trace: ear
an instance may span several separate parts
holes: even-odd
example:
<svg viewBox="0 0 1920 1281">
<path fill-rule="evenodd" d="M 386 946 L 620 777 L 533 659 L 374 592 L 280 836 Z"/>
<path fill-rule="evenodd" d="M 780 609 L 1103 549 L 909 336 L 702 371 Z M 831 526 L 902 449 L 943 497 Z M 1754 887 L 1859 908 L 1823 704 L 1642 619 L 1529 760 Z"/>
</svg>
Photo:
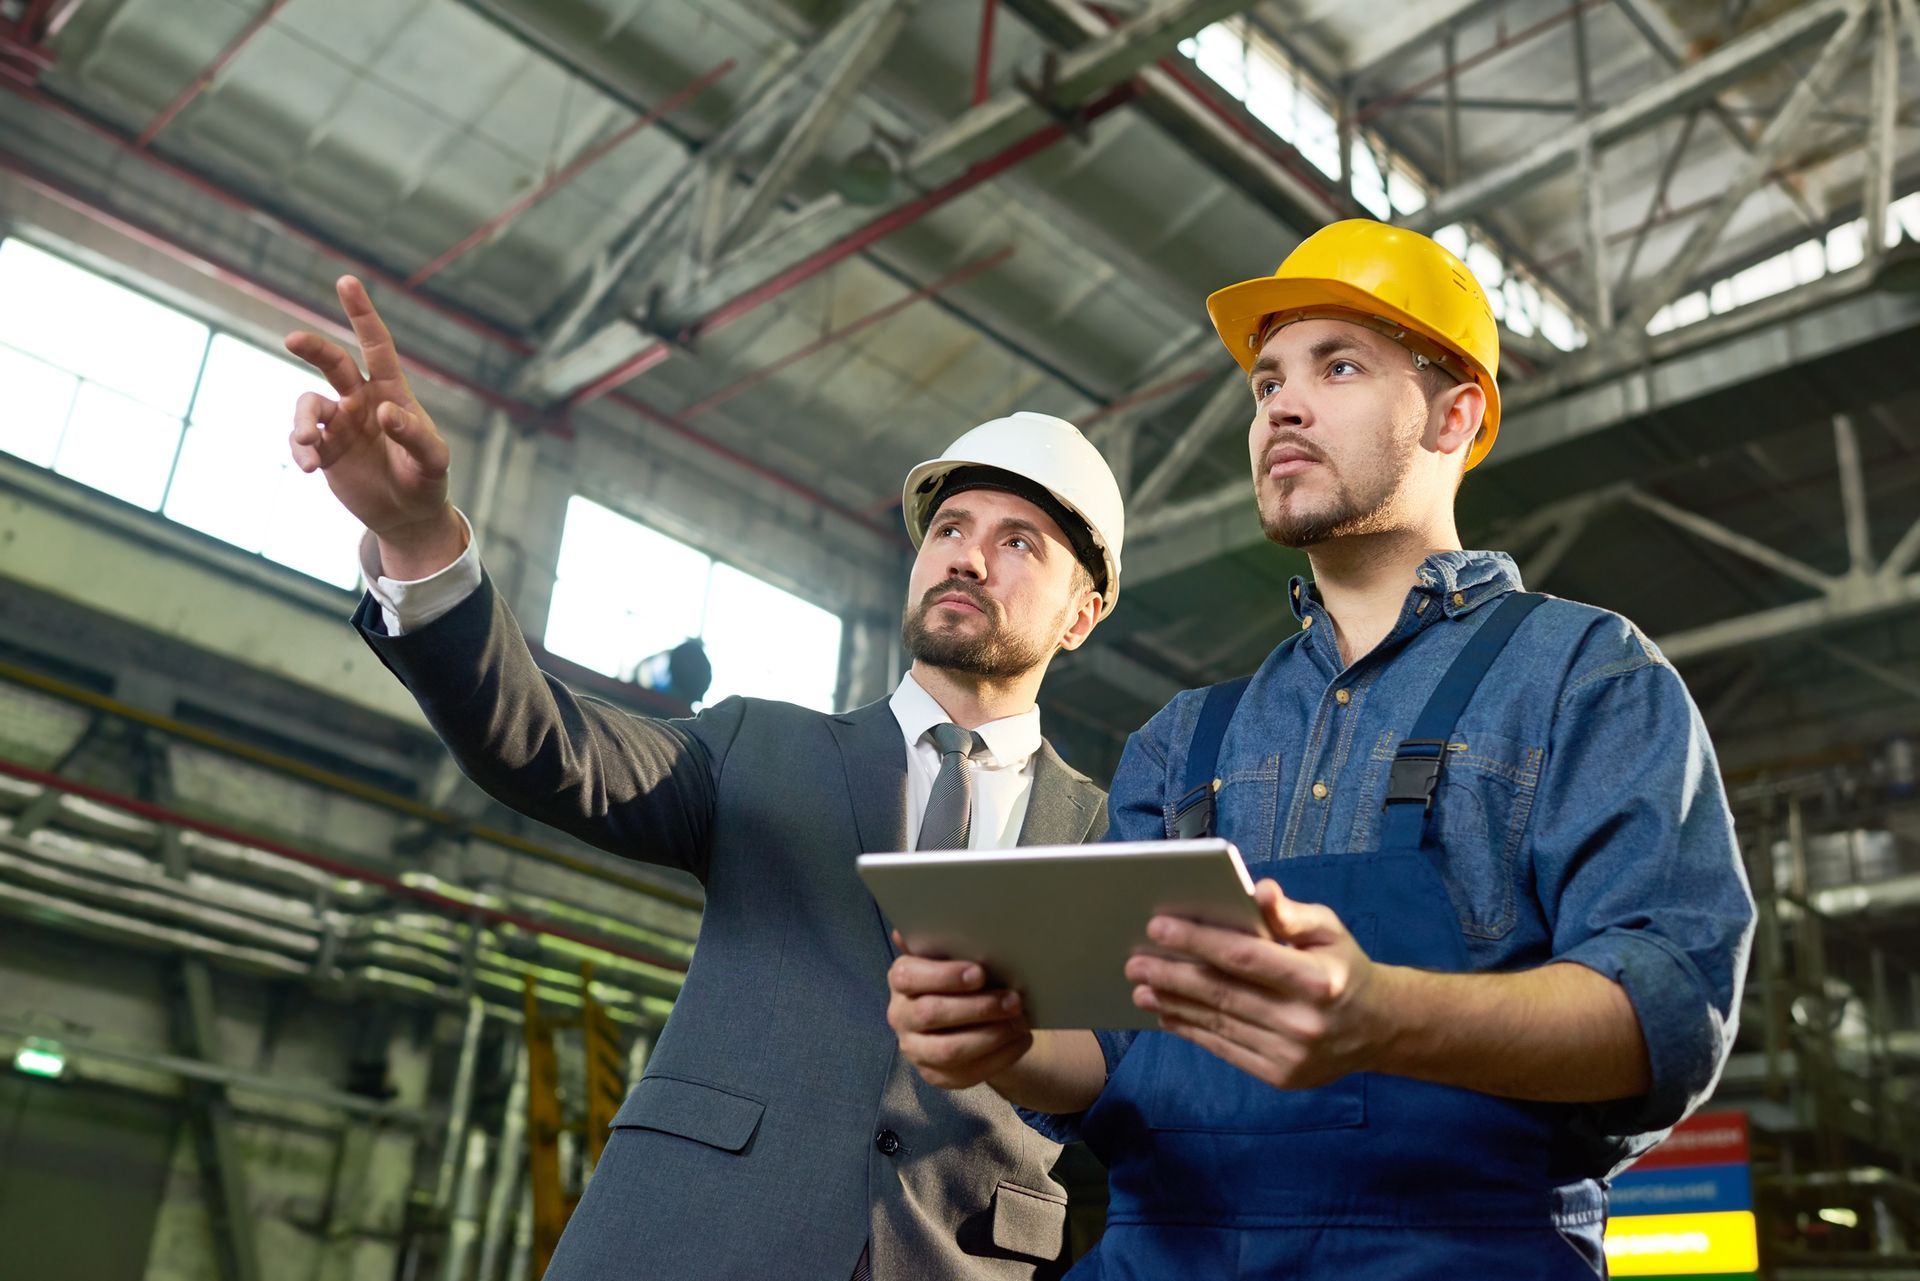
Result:
<svg viewBox="0 0 1920 1281">
<path fill-rule="evenodd" d="M 1063 652 L 1071 652 L 1083 644 L 1105 611 L 1104 601 L 1097 593 L 1090 589 L 1084 593 L 1076 611 L 1069 615 L 1066 628 L 1059 639 L 1059 649 Z"/>
<path fill-rule="evenodd" d="M 1436 406 L 1442 411 L 1429 425 L 1426 444 L 1429 449 L 1442 454 L 1451 455 L 1466 450 L 1479 433 L 1487 406 L 1485 391 L 1475 382 L 1465 382 L 1447 390 L 1436 399 Z"/>
</svg>

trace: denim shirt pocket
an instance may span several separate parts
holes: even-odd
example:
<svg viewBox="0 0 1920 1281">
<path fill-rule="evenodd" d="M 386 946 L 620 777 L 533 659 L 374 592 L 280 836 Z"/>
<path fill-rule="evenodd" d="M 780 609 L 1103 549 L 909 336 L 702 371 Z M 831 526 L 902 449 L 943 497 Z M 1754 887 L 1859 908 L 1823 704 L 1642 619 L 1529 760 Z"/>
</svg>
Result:
<svg viewBox="0 0 1920 1281">
<path fill-rule="evenodd" d="M 1462 933 L 1474 939 L 1500 939 L 1512 931 L 1517 917 L 1517 861 L 1530 815 L 1545 751 L 1492 731 L 1462 728 L 1451 736 L 1430 819 L 1439 845 L 1433 856 L 1454 904 Z M 1388 772 L 1401 738 L 1395 730 L 1383 731 L 1370 751 L 1360 805 L 1353 822 L 1351 844 L 1355 850 L 1371 850 L 1381 837 L 1381 812 Z"/>
<path fill-rule="evenodd" d="M 1440 844 L 1436 854 L 1441 875 L 1452 897 L 1463 934 L 1480 939 L 1502 939 L 1515 927 L 1517 911 L 1516 863 L 1530 817 L 1545 750 L 1488 730 L 1464 727 L 1453 734 L 1436 794 L 1433 819 Z"/>
<path fill-rule="evenodd" d="M 1225 768 L 1221 774 L 1221 787 L 1215 797 L 1214 834 L 1234 843 L 1249 865 L 1275 856 L 1279 785 L 1282 757 L 1274 752 L 1260 758 L 1257 764 L 1244 764 L 1239 768 Z M 1169 814 L 1168 835 L 1172 836 L 1172 818 Z"/>
</svg>

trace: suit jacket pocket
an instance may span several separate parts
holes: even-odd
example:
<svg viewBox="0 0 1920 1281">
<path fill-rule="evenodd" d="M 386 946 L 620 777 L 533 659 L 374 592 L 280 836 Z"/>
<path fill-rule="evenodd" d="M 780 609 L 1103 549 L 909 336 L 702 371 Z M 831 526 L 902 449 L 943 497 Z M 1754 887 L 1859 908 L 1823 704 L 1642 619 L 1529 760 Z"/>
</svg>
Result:
<svg viewBox="0 0 1920 1281">
<path fill-rule="evenodd" d="M 1049 1262 L 1060 1257 L 1064 1245 L 1067 1203 L 1065 1198 L 1056 1193 L 1044 1192 L 1003 1181 L 996 1187 L 992 1216 L 992 1239 L 995 1246 L 1009 1253 Z"/>
<path fill-rule="evenodd" d="M 666 1076 L 648 1075 L 635 1086 L 613 1120 L 610 1127 L 647 1129 L 671 1134 L 728 1152 L 741 1152 L 753 1138 L 765 1109 L 764 1101 L 701 1082 Z"/>
</svg>

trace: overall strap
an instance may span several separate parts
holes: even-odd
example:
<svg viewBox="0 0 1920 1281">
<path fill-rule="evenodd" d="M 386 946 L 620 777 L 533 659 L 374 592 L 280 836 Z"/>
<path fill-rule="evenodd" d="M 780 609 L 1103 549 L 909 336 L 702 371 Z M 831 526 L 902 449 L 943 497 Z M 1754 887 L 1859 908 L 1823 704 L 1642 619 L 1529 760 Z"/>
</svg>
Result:
<svg viewBox="0 0 1920 1281">
<path fill-rule="evenodd" d="M 1441 679 L 1415 723 L 1411 734 L 1400 743 L 1390 769 L 1381 842 L 1382 849 L 1419 848 L 1452 732 L 1486 674 L 1524 618 L 1546 599 L 1542 595 L 1515 591 L 1505 597 L 1473 635 Z"/>
<path fill-rule="evenodd" d="M 1225 734 L 1240 700 L 1251 680 L 1250 676 L 1213 685 L 1207 689 L 1189 748 L 1179 794 L 1171 822 L 1171 838 L 1176 839 L 1199 839 L 1214 836 L 1214 796 L 1218 786 L 1217 771 L 1219 753 Z"/>
</svg>

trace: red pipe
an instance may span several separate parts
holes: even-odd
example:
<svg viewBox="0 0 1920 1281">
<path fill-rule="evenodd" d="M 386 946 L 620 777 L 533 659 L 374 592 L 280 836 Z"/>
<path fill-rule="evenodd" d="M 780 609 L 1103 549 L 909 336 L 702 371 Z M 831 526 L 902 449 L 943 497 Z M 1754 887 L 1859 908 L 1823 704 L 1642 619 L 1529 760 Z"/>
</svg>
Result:
<svg viewBox="0 0 1920 1281">
<path fill-rule="evenodd" d="M 534 349 L 531 344 L 460 308 L 425 293 L 409 290 L 399 278 L 370 262 L 288 222 L 193 171 L 136 146 L 133 140 L 90 116 L 33 86 L 16 86 L 1 84 L 25 99 L 84 128 L 122 152 L 138 158 L 211 199 L 243 214 L 249 219 L 346 265 L 355 275 L 410 298 L 415 303 L 457 325 L 525 356 Z"/>
<path fill-rule="evenodd" d="M 734 68 L 736 62 L 729 57 L 599 144 L 586 150 L 542 184 L 478 226 L 463 239 L 405 280 L 407 289 L 416 289 L 426 280 L 513 221 L 631 137 L 699 95 Z"/>
<path fill-rule="evenodd" d="M 1157 398 L 1215 376 L 1224 371 L 1208 369 L 1193 371 L 1140 389 L 1117 398 L 1077 421 L 1082 429 L 1121 411 Z"/>
<path fill-rule="evenodd" d="M 1270 137 L 1255 129 L 1237 113 L 1216 98 L 1214 94 L 1197 82 L 1179 62 L 1170 57 L 1159 60 L 1157 65 L 1197 102 L 1254 147 L 1260 150 L 1316 197 L 1336 217 L 1345 215 L 1346 209 L 1329 190 L 1317 169 L 1311 171 L 1301 163 L 1297 152 L 1290 149 L 1283 151 L 1274 145 Z"/>
<path fill-rule="evenodd" d="M 990 94 L 990 76 L 993 48 L 995 21 L 999 0 L 982 0 L 982 16 L 973 87 L 972 105 L 978 106 L 986 102 Z"/>
<path fill-rule="evenodd" d="M 1356 128 L 1418 96 L 1425 91 L 1505 51 L 1523 44 L 1568 21 L 1583 10 L 1595 7 L 1610 0 L 1575 0 L 1564 9 L 1518 32 L 1502 34 L 1498 40 L 1487 48 L 1440 71 L 1397 94 L 1372 102 L 1354 114 L 1350 125 Z"/>
<path fill-rule="evenodd" d="M 692 419 L 763 383 L 780 371 L 892 316 L 917 302 L 934 296 L 973 277 L 1004 263 L 1014 255 L 1012 247 L 1004 247 L 988 255 L 978 258 L 947 274 L 844 326 L 826 333 L 816 340 L 681 410 L 679 416 L 683 421 Z"/>
<path fill-rule="evenodd" d="M 867 515 L 845 505 L 768 465 L 736 452 L 701 434 L 673 415 L 654 408 L 622 392 L 614 392 L 610 398 L 669 433 L 718 456 L 782 489 L 800 496 L 856 525 L 886 542 L 907 546 L 905 531 L 877 524 Z"/>
<path fill-rule="evenodd" d="M 181 112 L 196 99 L 231 61 L 287 4 L 289 0 L 271 0 L 266 8 L 254 17 L 194 80 L 148 124 L 135 142 L 142 149 Z"/>
<path fill-rule="evenodd" d="M 322 313 L 231 264 L 179 244 L 160 230 L 98 207 L 83 195 L 19 157 L 0 148 L 0 169 L 48 198 L 128 238 L 210 276 L 313 327 L 350 338 L 350 334 L 337 318 Z M 414 355 L 402 355 L 402 360 L 420 373 L 473 396 L 495 408 L 564 433 L 570 430 L 535 407 L 515 400 L 431 360 Z"/>
<path fill-rule="evenodd" d="M 1070 132 L 1068 125 L 1056 122 L 1041 128 L 997 154 L 972 166 L 957 178 L 886 213 L 820 251 L 690 323 L 673 338 L 674 345 L 691 346 L 701 338 L 749 314 L 767 302 L 863 250 L 897 230 L 920 220 L 936 209 L 1052 145 Z M 673 348 L 658 339 L 631 358 L 596 378 L 567 400 L 570 406 L 591 401 L 668 359 Z M 1128 81 L 1087 106 L 1079 114 L 1075 123 L 1089 122 L 1130 101 L 1138 94 L 1136 84 Z"/>
<path fill-rule="evenodd" d="M 635 949 L 566 927 L 548 923 L 524 914 L 477 905 L 405 882 L 400 877 L 298 848 L 270 838 L 263 837 L 12 762 L 0 758 L 0 773 L 127 812 L 146 820 L 254 848 L 336 876 L 377 885 L 393 894 L 424 902 L 463 917 L 477 917 L 494 924 L 510 925 L 534 934 L 560 938 L 655 967 L 685 974 L 687 962 Z"/>
<path fill-rule="evenodd" d="M 450 321 L 523 355 L 532 353 L 533 345 L 431 295 L 407 289 L 404 283 L 375 265 L 285 221 L 211 181 L 148 150 L 138 148 L 117 131 L 31 85 L 12 85 L 0 78 L 0 84 L 38 106 L 70 119 L 122 152 L 135 157 L 210 198 L 349 267 L 356 274 L 381 285 Z M 891 542 L 898 541 L 892 531 L 877 526 L 825 495 L 703 436 L 668 416 L 627 395 L 612 397 L 630 411 L 749 472 L 760 475 L 822 507 L 853 519 L 861 528 Z M 541 410 L 513 403 L 515 414 L 528 415 L 548 429 L 571 436 L 567 422 Z M 95 212 L 90 204 L 85 211 L 92 217 Z M 305 314 L 304 304 L 294 304 Z"/>
</svg>

